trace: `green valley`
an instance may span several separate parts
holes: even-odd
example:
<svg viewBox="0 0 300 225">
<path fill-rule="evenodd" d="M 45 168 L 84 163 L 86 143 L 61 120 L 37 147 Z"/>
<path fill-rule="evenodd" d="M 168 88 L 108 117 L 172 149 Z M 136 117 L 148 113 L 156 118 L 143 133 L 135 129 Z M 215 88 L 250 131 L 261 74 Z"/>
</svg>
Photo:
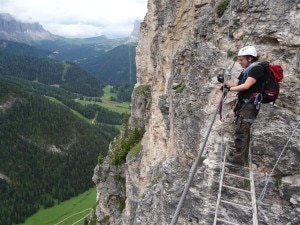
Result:
<svg viewBox="0 0 300 225">
<path fill-rule="evenodd" d="M 112 40 L 102 36 L 97 38 L 79 39 L 69 39 L 59 38 L 54 41 L 42 41 L 30 45 L 4 40 L 0 41 L 0 182 L 0 225 L 22 224 L 27 225 L 66 224 L 86 224 L 85 220 L 96 202 L 94 184 L 91 179 L 98 158 L 106 156 L 110 142 L 120 133 L 121 125 L 130 112 L 131 95 L 136 78 L 135 59 L 135 53 L 136 43 L 126 43 L 126 39 L 120 39 Z"/>
<path fill-rule="evenodd" d="M 21 222 L 41 208 L 48 208 L 58 202 L 62 202 L 85 191 L 94 185 L 91 179 L 93 168 L 96 163 L 99 154 L 106 155 L 109 143 L 119 132 L 110 121 L 117 121 L 113 116 L 111 111 L 101 108 L 103 115 L 112 115 L 98 123 L 93 125 L 78 117 L 71 111 L 70 107 L 44 97 L 41 93 L 45 92 L 49 96 L 53 95 L 58 98 L 64 95 L 66 102 L 71 100 L 65 96 L 72 95 L 64 91 L 60 93 L 61 89 L 31 82 L 36 88 L 29 91 L 25 81 L 10 79 L 15 82 L 8 82 L 8 77 L 0 77 L 0 149 L 0 213 L 1 217 L 0 224 L 4 225 Z M 88 109 L 78 103 L 86 114 L 95 115 L 92 109 L 98 110 L 100 106 L 94 106 Z M 98 113 L 100 119 L 102 114 Z"/>
</svg>

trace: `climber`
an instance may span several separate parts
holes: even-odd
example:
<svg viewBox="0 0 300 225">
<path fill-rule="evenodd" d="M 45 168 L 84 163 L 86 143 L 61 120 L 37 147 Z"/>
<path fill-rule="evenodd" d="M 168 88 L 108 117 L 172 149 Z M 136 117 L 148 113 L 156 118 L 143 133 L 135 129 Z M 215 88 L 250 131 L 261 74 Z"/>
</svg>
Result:
<svg viewBox="0 0 300 225">
<path fill-rule="evenodd" d="M 238 92 L 237 97 L 237 103 L 234 109 L 235 119 L 235 130 L 234 137 L 235 147 L 235 151 L 231 151 L 226 157 L 229 162 L 237 164 L 244 165 L 247 159 L 250 139 L 250 128 L 257 116 L 260 108 L 260 104 L 259 99 L 253 97 L 252 93 L 261 93 L 266 78 L 264 75 L 264 71 L 262 66 L 257 63 L 259 57 L 257 53 L 256 48 L 252 46 L 245 46 L 239 50 L 238 55 L 238 63 L 242 66 L 243 70 L 237 79 L 233 82 L 228 81 L 224 81 L 224 75 L 218 75 L 217 80 L 221 83 L 223 83 L 221 90 Z"/>
</svg>

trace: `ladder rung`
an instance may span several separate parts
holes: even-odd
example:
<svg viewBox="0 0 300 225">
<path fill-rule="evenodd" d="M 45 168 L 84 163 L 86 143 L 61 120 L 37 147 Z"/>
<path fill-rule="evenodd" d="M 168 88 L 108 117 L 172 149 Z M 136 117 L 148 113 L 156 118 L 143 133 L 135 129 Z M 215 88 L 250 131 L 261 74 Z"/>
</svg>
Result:
<svg viewBox="0 0 300 225">
<path fill-rule="evenodd" d="M 273 204 L 271 203 L 266 203 L 259 201 L 258 200 L 257 205 L 259 205 L 271 207 Z"/>
<path fill-rule="evenodd" d="M 239 204 L 236 203 L 223 200 L 221 200 L 221 202 L 232 205 L 241 207 L 247 209 L 252 210 L 252 208 L 250 207 Z"/>
<path fill-rule="evenodd" d="M 224 187 L 238 191 L 239 191 L 247 193 L 251 193 L 251 191 L 246 190 L 238 188 L 237 188 L 230 186 L 226 185 L 222 185 L 222 187 Z"/>
<path fill-rule="evenodd" d="M 217 221 L 223 222 L 229 224 L 235 225 L 239 225 L 239 224 L 228 221 L 221 219 L 217 219 Z"/>
<path fill-rule="evenodd" d="M 233 174 L 229 173 L 225 173 L 227 172 L 223 173 L 226 174 L 226 175 L 239 178 L 244 179 L 250 180 L 250 178 L 245 177 Z"/>
<path fill-rule="evenodd" d="M 225 165 L 226 166 L 230 166 L 241 167 L 245 169 L 251 169 L 249 167 L 237 164 L 230 163 L 226 162 Z"/>
</svg>

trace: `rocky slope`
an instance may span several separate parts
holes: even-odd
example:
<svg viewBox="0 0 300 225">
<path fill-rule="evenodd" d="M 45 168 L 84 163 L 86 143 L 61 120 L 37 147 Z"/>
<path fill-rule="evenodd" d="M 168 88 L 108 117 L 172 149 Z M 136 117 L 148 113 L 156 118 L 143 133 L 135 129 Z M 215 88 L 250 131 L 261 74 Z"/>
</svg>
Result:
<svg viewBox="0 0 300 225">
<path fill-rule="evenodd" d="M 197 0 L 191 1 L 149 0 L 147 15 L 141 25 L 141 35 L 137 51 L 137 82 L 133 96 L 130 126 L 144 126 L 146 130 L 139 151 L 129 152 L 125 165 L 112 165 L 110 157 L 106 158 L 103 164 L 96 167 L 93 181 L 97 183 L 99 204 L 95 209 L 95 218 L 98 224 L 170 224 L 183 189 L 189 175 L 189 171 L 203 142 L 221 95 L 216 79 L 217 73 L 224 72 L 230 78 L 235 80 L 242 68 L 232 60 L 238 49 L 247 44 L 256 46 L 262 60 L 267 60 L 273 63 L 281 64 L 284 69 L 285 77 L 281 85 L 281 94 L 275 105 L 267 104 L 263 105 L 257 121 L 253 126 L 251 147 L 253 152 L 254 174 L 257 199 L 261 193 L 265 183 L 265 176 L 270 173 L 288 138 L 299 120 L 300 46 L 300 0 L 275 0 L 271 1 L 253 0 Z M 232 133 L 232 105 L 236 95 L 230 92 L 224 107 L 224 122 L 215 121 L 202 158 L 179 217 L 178 224 L 213 224 L 220 171 L 220 156 L 222 136 L 226 140 L 230 138 Z M 300 224 L 300 185 L 299 181 L 300 171 L 300 150 L 299 141 L 300 135 L 299 127 L 286 149 L 271 179 L 264 199 L 258 206 L 259 224 Z M 240 224 L 250 224 L 246 212 L 230 208 L 221 211 L 222 217 Z M 239 196 L 228 192 L 224 194 L 238 202 L 247 200 L 247 196 Z M 225 11 L 221 9 L 222 2 L 229 2 L 224 7 Z M 117 151 L 113 144 L 110 152 Z"/>
</svg>

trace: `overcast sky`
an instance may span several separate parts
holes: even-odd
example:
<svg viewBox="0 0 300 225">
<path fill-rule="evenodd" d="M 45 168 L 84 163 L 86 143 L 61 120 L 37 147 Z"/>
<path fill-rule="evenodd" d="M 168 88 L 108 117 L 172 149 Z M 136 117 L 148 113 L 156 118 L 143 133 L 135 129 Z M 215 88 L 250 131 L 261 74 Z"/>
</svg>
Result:
<svg viewBox="0 0 300 225">
<path fill-rule="evenodd" d="M 101 35 L 105 35 L 111 38 L 129 36 L 133 28 L 133 24 L 136 19 L 143 20 L 147 10 L 147 0 L 0 0 L 0 13 L 9 13 L 17 19 L 27 22 L 38 22 L 47 30 L 54 34 L 66 37 L 92 37 Z"/>
</svg>

